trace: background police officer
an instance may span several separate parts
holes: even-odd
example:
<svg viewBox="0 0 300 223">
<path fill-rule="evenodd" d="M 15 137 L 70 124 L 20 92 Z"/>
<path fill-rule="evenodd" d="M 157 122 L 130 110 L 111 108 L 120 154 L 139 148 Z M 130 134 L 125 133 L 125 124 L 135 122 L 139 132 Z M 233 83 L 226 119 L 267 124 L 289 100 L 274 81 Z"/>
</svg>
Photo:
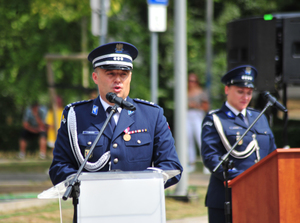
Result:
<svg viewBox="0 0 300 223">
<path fill-rule="evenodd" d="M 202 154 L 204 165 L 212 171 L 219 163 L 219 157 L 227 153 L 239 138 L 247 129 L 250 124 L 256 119 L 260 112 L 256 110 L 247 107 L 252 98 L 255 78 L 257 75 L 257 70 L 252 66 L 246 65 L 237 67 L 231 70 L 224 75 L 221 80 L 225 85 L 225 92 L 227 100 L 220 109 L 209 112 L 203 121 L 202 126 Z M 230 154 L 229 159 L 233 161 L 235 167 L 229 173 L 229 179 L 233 179 L 247 169 L 276 149 L 274 137 L 267 120 L 264 114 L 258 121 L 238 144 L 234 150 Z M 206 206 L 208 207 L 209 223 L 216 223 L 225 222 L 224 206 L 225 198 L 225 192 L 223 172 L 221 165 L 214 174 L 212 172 L 206 197 Z"/>
<path fill-rule="evenodd" d="M 132 61 L 138 56 L 138 50 L 131 44 L 123 42 L 113 42 L 98 47 L 89 54 L 88 59 L 93 65 L 94 71 L 92 75 L 93 80 L 98 87 L 99 95 L 96 99 L 92 100 L 73 103 L 67 106 L 63 112 L 63 116 L 61 124 L 53 153 L 53 161 L 49 171 L 50 177 L 54 185 L 64 180 L 70 175 L 76 173 L 79 167 L 83 163 L 85 156 L 89 153 L 89 149 L 102 127 L 108 115 L 106 108 L 115 105 L 106 99 L 107 93 L 112 92 L 118 96 L 131 103 L 136 107 L 135 111 L 126 110 L 119 107 L 117 113 L 115 113 L 111 120 L 116 125 L 115 129 L 108 126 L 103 133 L 87 163 L 83 171 L 89 172 L 108 171 L 112 170 L 133 171 L 140 171 L 145 170 L 149 167 L 154 167 L 163 170 L 183 170 L 180 163 L 175 149 L 173 137 L 163 113 L 163 109 L 157 105 L 140 99 L 132 99 L 128 96 L 129 92 L 133 66 Z M 165 187 L 168 187 L 180 181 L 181 173 L 165 182 Z"/>
</svg>

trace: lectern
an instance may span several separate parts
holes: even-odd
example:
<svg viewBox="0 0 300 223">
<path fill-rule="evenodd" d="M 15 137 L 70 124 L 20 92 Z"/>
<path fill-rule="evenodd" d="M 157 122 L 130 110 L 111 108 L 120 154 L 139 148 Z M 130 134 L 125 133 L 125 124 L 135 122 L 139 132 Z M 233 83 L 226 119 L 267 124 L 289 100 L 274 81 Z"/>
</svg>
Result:
<svg viewBox="0 0 300 223">
<path fill-rule="evenodd" d="M 163 177 L 161 173 L 149 171 L 137 171 L 129 172 L 125 171 L 123 172 L 109 172 L 83 173 L 79 176 L 79 180 L 81 183 L 78 210 L 78 222 L 91 223 L 107 223 L 105 222 L 114 223 L 136 223 L 144 222 L 143 223 L 166 223 L 165 208 L 165 201 Z M 61 198 L 72 179 L 68 179 L 63 182 L 49 189 L 38 195 L 38 198 L 42 199 L 53 198 Z M 170 178 L 178 174 L 179 170 L 171 170 L 166 172 Z"/>
<path fill-rule="evenodd" d="M 232 189 L 232 223 L 284 223 L 299 222 L 300 216 L 300 148 L 292 148 L 290 149 L 277 149 L 259 162 L 248 169 L 243 173 L 231 181 L 230 181 L 229 185 Z"/>
</svg>

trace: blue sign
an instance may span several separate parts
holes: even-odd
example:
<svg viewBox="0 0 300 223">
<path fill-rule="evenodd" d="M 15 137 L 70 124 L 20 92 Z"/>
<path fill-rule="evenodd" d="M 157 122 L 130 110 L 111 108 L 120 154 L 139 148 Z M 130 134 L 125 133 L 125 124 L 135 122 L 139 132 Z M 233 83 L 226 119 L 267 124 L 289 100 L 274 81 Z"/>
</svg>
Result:
<svg viewBox="0 0 300 223">
<path fill-rule="evenodd" d="M 148 4 L 155 4 L 168 5 L 168 0 L 147 0 Z"/>
</svg>

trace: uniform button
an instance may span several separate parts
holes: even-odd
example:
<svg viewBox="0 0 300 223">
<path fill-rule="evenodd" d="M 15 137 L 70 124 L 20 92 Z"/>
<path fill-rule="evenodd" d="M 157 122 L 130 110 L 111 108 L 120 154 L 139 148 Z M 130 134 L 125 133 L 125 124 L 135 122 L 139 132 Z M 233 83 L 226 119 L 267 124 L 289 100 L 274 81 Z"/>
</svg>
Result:
<svg viewBox="0 0 300 223">
<path fill-rule="evenodd" d="M 117 148 L 118 146 L 117 142 L 116 144 L 115 142 L 113 145 L 113 148 Z"/>
<path fill-rule="evenodd" d="M 115 158 L 114 160 L 114 164 L 117 164 L 118 162 L 118 158 Z"/>
<path fill-rule="evenodd" d="M 141 142 L 141 140 L 137 140 L 137 143 L 140 144 Z"/>
<path fill-rule="evenodd" d="M 88 144 L 86 145 L 91 145 L 93 143 L 90 141 L 86 143 Z"/>
</svg>

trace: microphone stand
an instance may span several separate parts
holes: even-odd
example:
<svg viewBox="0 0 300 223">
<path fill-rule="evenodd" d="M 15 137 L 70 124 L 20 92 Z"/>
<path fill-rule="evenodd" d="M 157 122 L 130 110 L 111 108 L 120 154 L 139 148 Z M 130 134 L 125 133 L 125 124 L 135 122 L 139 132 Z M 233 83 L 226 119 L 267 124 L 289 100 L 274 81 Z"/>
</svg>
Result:
<svg viewBox="0 0 300 223">
<path fill-rule="evenodd" d="M 283 119 L 284 121 L 283 134 L 284 144 L 284 148 L 289 148 L 288 137 L 287 131 L 288 121 L 288 112 L 285 112 L 284 115 Z M 287 87 L 285 83 L 283 86 L 283 103 L 286 108 L 287 105 Z"/>
<path fill-rule="evenodd" d="M 238 144 L 245 136 L 253 126 L 258 120 L 265 112 L 268 108 L 274 104 L 274 102 L 271 102 L 269 100 L 265 107 L 258 116 L 253 122 L 247 129 L 244 133 L 235 143 L 229 151 L 221 157 L 219 159 L 220 161 L 218 165 L 214 168 L 213 172 L 216 172 L 217 169 L 222 165 L 222 166 L 224 170 L 223 172 L 225 181 L 225 202 L 224 206 L 226 223 L 230 223 L 231 221 L 230 219 L 231 215 L 231 206 L 229 194 L 228 179 L 228 171 L 234 167 L 233 161 L 228 158 L 230 154 L 235 148 Z"/>
<path fill-rule="evenodd" d="M 103 133 L 111 119 L 114 114 L 119 106 L 115 104 L 112 108 L 110 113 L 103 125 L 95 140 L 90 148 L 90 150 L 88 154 L 85 158 L 83 162 L 77 172 L 75 176 L 72 180 L 70 184 L 68 186 L 62 198 L 63 200 L 67 200 L 69 196 L 73 198 L 74 213 L 73 218 L 73 223 L 77 223 L 77 209 L 79 201 L 78 199 L 80 194 L 80 181 L 78 180 L 79 176 L 83 170 L 84 167 L 87 162 L 88 159 L 92 153 L 96 145 Z"/>
</svg>

